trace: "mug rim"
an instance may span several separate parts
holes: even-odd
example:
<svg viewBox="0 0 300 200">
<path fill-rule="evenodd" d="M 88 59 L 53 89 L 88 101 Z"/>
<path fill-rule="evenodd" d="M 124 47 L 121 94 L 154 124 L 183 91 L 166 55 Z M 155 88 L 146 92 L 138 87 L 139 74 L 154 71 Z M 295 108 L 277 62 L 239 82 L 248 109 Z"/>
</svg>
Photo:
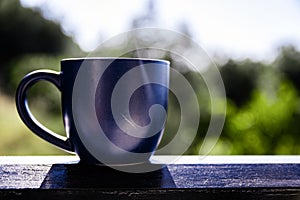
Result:
<svg viewBox="0 0 300 200">
<path fill-rule="evenodd" d="M 121 57 L 76 57 L 72 58 L 65 58 L 61 60 L 61 62 L 72 61 L 77 61 L 94 60 L 113 60 L 136 61 L 147 61 L 162 62 L 166 64 L 170 64 L 170 61 L 161 59 L 142 58 L 137 58 Z"/>
</svg>

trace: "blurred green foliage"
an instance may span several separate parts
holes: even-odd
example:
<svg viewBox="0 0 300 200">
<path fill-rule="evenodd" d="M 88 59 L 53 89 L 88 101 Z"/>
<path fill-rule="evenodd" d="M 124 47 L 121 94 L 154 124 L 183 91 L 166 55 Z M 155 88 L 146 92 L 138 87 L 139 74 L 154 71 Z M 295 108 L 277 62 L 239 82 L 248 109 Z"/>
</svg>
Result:
<svg viewBox="0 0 300 200">
<path fill-rule="evenodd" d="M 230 59 L 218 67 L 225 86 L 227 99 L 227 108 L 226 119 L 223 131 L 211 154 L 300 154 L 300 146 L 299 141 L 300 127 L 298 123 L 300 119 L 300 53 L 292 46 L 282 48 L 274 62 L 268 64 L 249 60 L 239 61 Z M 14 93 L 18 84 L 24 75 L 36 69 L 46 68 L 59 71 L 60 59 L 66 57 L 76 57 L 84 55 L 77 45 L 68 37 L 63 34 L 59 25 L 44 19 L 39 12 L 21 7 L 18 1 L 14 0 L 10 1 L 5 0 L 0 2 L 0 81 L 0 155 L 57 154 L 64 153 L 30 133 L 20 120 L 16 111 L 14 103 Z M 64 132 L 60 108 L 60 94 L 56 88 L 50 84 L 40 82 L 29 91 L 29 105 L 37 119 L 54 131 L 63 134 Z M 166 53 L 157 54 L 157 51 L 153 58 L 169 59 L 173 67 L 182 73 L 194 89 L 198 98 L 201 115 L 197 135 L 191 147 L 187 150 L 185 154 L 198 154 L 208 127 L 212 114 L 210 108 L 210 96 L 206 85 L 199 73 L 189 69 L 183 64 L 178 62 L 174 56 Z M 168 120 L 161 146 L 168 143 L 174 136 L 180 122 L 180 106 L 174 94 L 170 93 Z M 172 42 L 166 43 L 166 49 L 175 48 L 181 48 L 192 53 L 189 45 L 177 40 Z M 153 5 L 150 5 L 149 13 L 133 21 L 133 27 L 137 27 L 145 21 L 149 23 L 147 16 L 152 16 Z M 120 51 L 115 45 L 103 50 L 103 56 L 112 56 Z M 158 42 L 165 41 L 156 35 L 146 42 Z M 127 45 L 134 45 L 132 41 L 138 42 L 141 38 L 130 38 Z M 186 26 L 182 26 L 181 32 L 190 34 Z M 126 56 L 138 56 L 136 52 L 129 52 Z M 189 138 L 189 127 L 185 127 L 186 137 Z M 145 56 L 148 52 L 138 52 Z M 172 154 L 172 151 L 166 153 Z"/>
<path fill-rule="evenodd" d="M 227 142 L 225 143 L 230 145 L 228 152 L 232 154 L 299 154 L 300 150 L 298 142 L 299 134 L 299 129 L 297 121 L 300 121 L 299 104 L 299 98 L 295 89 L 290 83 L 282 82 L 276 91 L 275 96 L 270 96 L 266 91 L 258 90 L 254 91 L 250 102 L 242 108 L 238 108 L 234 103 L 228 103 L 226 120 L 227 119 L 221 139 Z"/>
<path fill-rule="evenodd" d="M 73 42 L 72 38 L 64 34 L 59 24 L 45 19 L 42 15 L 40 11 L 24 8 L 20 4 L 19 0 L 2 0 L 0 3 L 0 103 L 0 155 L 15 155 L 60 154 L 65 153 L 44 141 L 32 135 L 25 125 L 21 121 L 16 111 L 14 100 L 15 91 L 18 84 L 24 75 L 33 70 L 44 68 L 58 70 L 61 58 L 69 56 L 70 57 L 82 56 L 85 52 L 82 52 L 77 44 Z M 52 85 L 41 82 L 32 88 L 29 93 L 29 105 L 34 115 L 44 124 L 56 132 L 64 134 L 60 110 L 59 92 Z"/>
<path fill-rule="evenodd" d="M 241 62 L 236 62 L 230 59 L 227 63 L 220 68 L 220 72 L 222 76 L 223 81 L 226 88 L 226 93 L 227 97 L 234 101 L 237 106 L 241 106 L 247 103 L 251 98 L 253 91 L 256 87 L 257 81 L 257 77 L 260 71 L 259 70 L 263 67 L 261 63 L 255 63 L 248 60 Z M 242 86 L 243 87 L 238 87 L 238 86 Z"/>
<path fill-rule="evenodd" d="M 11 80 L 8 75 L 14 67 L 17 60 L 27 54 L 44 54 L 48 56 L 57 56 L 65 53 L 70 54 L 80 54 L 81 51 L 78 45 L 73 42 L 71 38 L 65 35 L 59 25 L 43 18 L 40 12 L 29 9 L 22 8 L 18 0 L 2 0 L 0 3 L 0 76 L 0 84 L 5 86 L 1 88 L 5 92 L 10 93 L 15 88 L 10 88 L 10 84 L 5 84 Z"/>
</svg>

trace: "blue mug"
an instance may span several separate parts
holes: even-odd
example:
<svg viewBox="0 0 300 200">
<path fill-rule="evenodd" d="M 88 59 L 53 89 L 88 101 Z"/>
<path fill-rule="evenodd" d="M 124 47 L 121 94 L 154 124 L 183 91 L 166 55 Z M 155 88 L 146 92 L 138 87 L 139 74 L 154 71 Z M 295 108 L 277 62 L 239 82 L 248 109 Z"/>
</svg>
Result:
<svg viewBox="0 0 300 200">
<path fill-rule="evenodd" d="M 61 73 L 49 70 L 38 70 L 30 73 L 23 78 L 18 87 L 16 95 L 16 104 L 19 115 L 30 130 L 41 138 L 66 151 L 76 153 L 82 162 L 95 164 L 116 165 L 126 165 L 149 162 L 150 157 L 155 151 L 163 134 L 167 113 L 170 63 L 164 60 L 133 58 L 71 58 L 61 60 Z M 37 121 L 31 113 L 28 106 L 26 94 L 32 85 L 41 80 L 48 81 L 55 85 L 61 91 L 61 100 L 63 120 L 67 137 L 63 137 L 46 128 Z"/>
</svg>

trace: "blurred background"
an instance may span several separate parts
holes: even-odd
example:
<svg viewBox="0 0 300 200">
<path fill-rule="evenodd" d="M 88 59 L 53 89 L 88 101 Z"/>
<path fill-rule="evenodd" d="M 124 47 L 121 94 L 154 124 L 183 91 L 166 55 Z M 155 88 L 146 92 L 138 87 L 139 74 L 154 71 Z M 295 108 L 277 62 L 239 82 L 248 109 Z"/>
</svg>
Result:
<svg viewBox="0 0 300 200">
<path fill-rule="evenodd" d="M 239 154 L 300 154 L 300 44 L 300 1 L 295 0 L 239 1 L 228 0 L 224 1 L 169 0 L 157 1 L 152 0 L 108 1 L 88 0 L 84 1 L 74 0 L 0 0 L 0 155 L 40 155 L 67 154 L 32 134 L 20 120 L 16 111 L 14 97 L 17 86 L 24 75 L 33 70 L 45 68 L 59 71 L 61 58 L 86 56 L 102 42 L 116 35 L 134 28 L 152 27 L 165 28 L 187 35 L 204 48 L 213 61 L 217 64 L 225 85 L 227 101 L 226 121 L 221 136 L 210 154 L 232 155 Z M 64 134 L 60 108 L 60 94 L 52 84 L 41 82 L 32 87 L 28 95 L 30 108 L 39 121 L 55 132 Z M 173 67 L 179 70 L 190 82 L 198 96 L 201 115 L 197 136 L 186 154 L 198 154 L 211 116 L 209 95 L 203 81 L 197 72 L 185 69 L 170 56 L 165 54 L 157 57 L 170 60 Z M 170 106 L 167 126 L 161 145 L 166 144 L 172 137 L 172 133 L 176 132 L 180 111 L 175 97 L 170 94 Z M 174 49 L 179 46 L 188 52 L 193 52 L 190 46 L 174 40 Z M 117 50 L 118 46 L 110 46 L 105 48 L 106 56 Z M 158 40 L 154 34 L 148 42 L 154 42 Z M 173 48 L 166 43 L 166 48 Z M 210 70 L 208 65 L 204 70 Z"/>
</svg>

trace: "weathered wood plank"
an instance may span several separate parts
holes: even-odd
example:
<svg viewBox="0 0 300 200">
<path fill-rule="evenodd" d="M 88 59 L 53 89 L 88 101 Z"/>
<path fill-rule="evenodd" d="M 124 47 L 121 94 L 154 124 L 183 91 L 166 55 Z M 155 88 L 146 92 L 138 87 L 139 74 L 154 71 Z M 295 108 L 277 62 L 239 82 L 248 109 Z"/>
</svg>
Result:
<svg viewBox="0 0 300 200">
<path fill-rule="evenodd" d="M 173 199 L 217 199 L 221 198 L 248 199 L 300 199 L 300 165 L 297 160 L 299 157 L 295 156 L 294 159 L 283 157 L 268 157 L 270 162 L 273 158 L 273 162 L 268 163 L 262 162 L 263 158 L 256 157 L 257 163 L 248 164 L 243 157 L 233 161 L 235 157 L 230 158 L 232 163 L 220 157 L 213 160 L 206 159 L 206 163 L 198 157 L 183 157 L 176 162 L 182 164 L 170 164 L 159 170 L 151 173 L 133 174 L 117 171 L 108 167 L 78 164 L 78 157 L 67 156 L 67 157 L 0 157 L 0 199 L 27 199 L 31 198 L 38 199 L 81 199 L 89 197 L 91 199 L 107 198 L 120 199 L 160 199 L 164 198 Z M 157 158 L 163 161 L 163 156 Z"/>
<path fill-rule="evenodd" d="M 117 171 L 107 167 L 100 166 L 96 166 L 72 164 L 60 164 L 48 165 L 0 165 L 0 189 L 15 188 L 53 188 L 57 189 L 62 188 L 83 188 L 87 187 L 100 188 L 122 188 L 127 187 L 134 188 L 138 188 L 142 187 L 147 188 L 168 188 L 172 187 L 179 188 L 228 188 L 232 187 L 236 188 L 263 187 L 261 188 L 272 187 L 285 188 L 283 187 L 295 188 L 300 187 L 300 164 L 258 164 L 206 165 L 169 165 L 162 169 L 152 173 L 132 174 Z"/>
<path fill-rule="evenodd" d="M 30 188 L 39 188 L 46 176 L 52 165 L 41 165 L 37 164 L 35 165 L 0 165 L 0 189 L 5 189 L 12 188 L 10 189 Z"/>
<path fill-rule="evenodd" d="M 281 200 L 285 199 L 290 200 L 298 200 L 300 196 L 300 192 L 299 189 L 281 188 L 271 188 L 267 189 L 259 188 L 250 188 L 246 189 L 234 188 L 222 189 L 218 188 L 196 189 L 128 189 L 97 189 L 92 188 L 88 189 L 46 189 L 42 190 L 38 189 L 21 189 L 17 190 L 13 189 L 5 190 L 0 190 L 0 194 L 1 200 L 12 199 L 39 199 L 48 200 L 46 199 L 56 200 L 60 199 L 67 200 L 76 200 L 74 199 L 82 200 L 89 199 L 87 200 L 100 199 L 114 199 L 118 200 L 129 199 L 149 199 L 154 200 L 169 199 L 174 200 L 181 199 L 193 200 L 229 199 L 258 200 L 256 199 L 267 200 Z"/>
<path fill-rule="evenodd" d="M 257 187 L 264 188 L 300 188 L 300 164 L 224 164 L 202 165 L 192 164 L 194 165 L 169 165 L 168 168 L 177 187 L 180 188 L 259 188 Z"/>
</svg>

